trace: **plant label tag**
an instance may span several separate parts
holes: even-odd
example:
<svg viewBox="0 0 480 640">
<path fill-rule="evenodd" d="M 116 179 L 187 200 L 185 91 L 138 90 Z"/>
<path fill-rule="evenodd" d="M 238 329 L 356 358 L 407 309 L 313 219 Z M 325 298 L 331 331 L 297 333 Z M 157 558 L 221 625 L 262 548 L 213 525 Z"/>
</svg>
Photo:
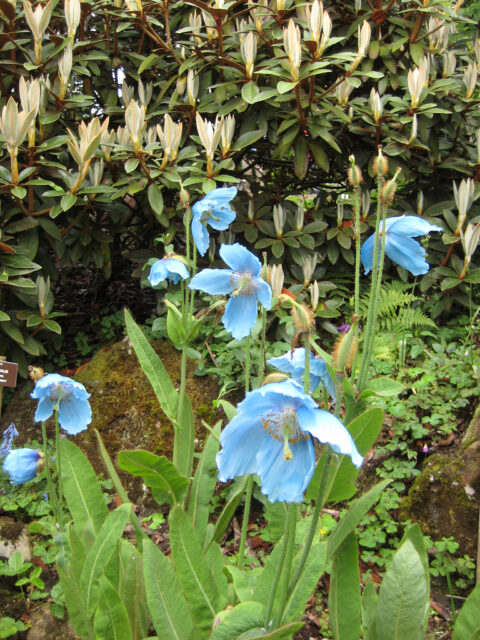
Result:
<svg viewBox="0 0 480 640">
<path fill-rule="evenodd" d="M 0 361 L 0 386 L 15 387 L 17 378 L 18 364 L 4 361 Z"/>
</svg>

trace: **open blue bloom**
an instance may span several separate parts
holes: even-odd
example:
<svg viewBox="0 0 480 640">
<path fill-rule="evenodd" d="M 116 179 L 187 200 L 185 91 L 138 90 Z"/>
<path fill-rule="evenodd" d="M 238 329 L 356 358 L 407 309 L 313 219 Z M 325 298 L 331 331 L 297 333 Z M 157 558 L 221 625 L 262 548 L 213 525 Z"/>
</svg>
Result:
<svg viewBox="0 0 480 640">
<path fill-rule="evenodd" d="M 152 287 L 156 286 L 165 280 L 169 280 L 176 285 L 181 277 L 184 280 L 190 276 L 189 272 L 185 264 L 179 259 L 172 257 L 165 257 L 152 264 L 148 278 L 149 281 Z"/>
<path fill-rule="evenodd" d="M 34 478 L 36 474 L 43 466 L 43 457 L 40 452 L 29 448 L 21 448 L 10 451 L 4 461 L 2 468 L 8 473 L 12 484 L 17 485 L 21 484 Z"/>
<path fill-rule="evenodd" d="M 58 418 L 60 426 L 69 434 L 74 435 L 86 429 L 92 418 L 91 408 L 88 399 L 90 395 L 82 384 L 71 379 L 57 374 L 47 374 L 37 380 L 36 385 L 30 397 L 39 400 L 35 414 L 35 421 L 45 421 L 52 415 L 54 410 L 58 410 Z"/>
<path fill-rule="evenodd" d="M 425 249 L 416 241 L 411 238 L 425 235 L 432 231 L 443 231 L 442 227 L 430 223 L 424 219 L 416 216 L 398 216 L 387 219 L 385 223 L 385 253 L 392 261 L 409 271 L 415 276 L 426 274 L 430 268 L 425 258 Z M 375 233 L 366 240 L 361 249 L 361 260 L 367 275 L 372 268 L 375 238 Z"/>
<path fill-rule="evenodd" d="M 4 457 L 10 452 L 13 439 L 19 435 L 14 424 L 12 422 L 3 432 L 2 442 L 0 448 L 0 458 Z"/>
<path fill-rule="evenodd" d="M 235 218 L 236 214 L 230 207 L 229 203 L 235 196 L 238 190 L 234 187 L 228 188 L 218 188 L 211 191 L 201 200 L 196 202 L 192 207 L 193 217 L 191 226 L 192 234 L 198 252 L 203 256 L 209 248 L 209 235 L 206 226 L 207 224 L 216 230 L 226 230 L 231 223 Z"/>
<path fill-rule="evenodd" d="M 314 472 L 315 458 L 312 437 L 323 443 L 329 443 L 334 451 L 350 456 L 353 462 L 358 468 L 364 459 L 358 452 L 348 431 L 336 417 L 328 412 L 320 409 L 314 400 L 304 393 L 300 385 L 289 378 L 279 383 L 267 384 L 248 393 L 245 398 L 238 406 L 238 412 L 221 433 L 220 440 L 222 447 L 216 458 L 219 480 L 223 482 L 247 474 L 257 474 L 260 478 L 262 491 L 270 501 L 300 502 Z"/>
<path fill-rule="evenodd" d="M 297 348 L 287 352 L 284 356 L 271 358 L 267 363 L 282 371 L 290 374 L 295 381 L 303 381 L 304 377 L 305 359 L 305 348 Z M 335 385 L 322 358 L 316 358 L 312 352 L 310 352 L 310 391 L 312 394 L 321 382 L 322 384 L 335 402 Z"/>
<path fill-rule="evenodd" d="M 231 333 L 234 338 L 238 340 L 248 336 L 255 323 L 257 315 L 257 300 L 266 310 L 271 308 L 272 292 L 270 287 L 260 276 L 261 264 L 257 257 L 239 243 L 231 245 L 222 245 L 219 254 L 231 269 L 205 269 L 194 276 L 189 284 L 189 288 L 201 290 L 211 295 L 226 294 L 231 293 L 232 295 L 226 306 L 222 321 L 227 331 Z"/>
</svg>

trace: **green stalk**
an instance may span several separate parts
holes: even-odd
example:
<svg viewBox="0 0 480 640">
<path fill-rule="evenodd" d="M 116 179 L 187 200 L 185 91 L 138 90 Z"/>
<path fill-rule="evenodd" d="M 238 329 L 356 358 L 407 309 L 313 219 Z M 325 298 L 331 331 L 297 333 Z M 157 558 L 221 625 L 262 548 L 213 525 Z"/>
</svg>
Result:
<svg viewBox="0 0 480 640">
<path fill-rule="evenodd" d="M 57 495 L 51 475 L 51 470 L 49 462 L 46 427 L 46 423 L 42 422 L 43 451 L 44 457 L 45 470 L 49 495 L 53 507 L 55 524 L 62 526 L 62 517 L 60 511 Z M 59 473 L 59 482 L 61 482 L 60 475 L 60 467 L 58 467 Z"/>
<path fill-rule="evenodd" d="M 55 411 L 55 418 L 56 440 L 55 444 L 56 454 L 57 479 L 58 493 L 59 522 L 60 526 L 62 524 L 61 519 L 63 522 L 63 486 L 61 478 L 61 456 L 59 444 L 60 435 L 59 430 L 59 426 L 58 411 Z"/>
<path fill-rule="evenodd" d="M 360 272 L 361 256 L 360 219 L 360 187 L 357 187 L 354 192 L 355 229 L 356 256 L 355 261 L 355 270 L 354 293 L 354 311 L 355 315 L 359 315 L 360 309 Z"/>
<path fill-rule="evenodd" d="M 305 340 L 305 351 L 304 374 L 304 392 L 307 396 L 310 391 L 310 335 L 308 334 Z"/>
<path fill-rule="evenodd" d="M 364 340 L 363 350 L 357 384 L 358 391 L 361 392 L 365 384 L 370 362 L 371 350 L 371 345 L 373 345 L 373 339 L 372 335 L 376 321 L 375 295 L 377 288 L 377 276 L 379 269 L 379 237 L 380 223 L 383 209 L 380 197 L 382 178 L 378 177 L 377 188 L 378 193 L 374 248 L 373 257 L 372 274 L 369 305 Z M 382 243 L 383 245 L 385 233 L 382 232 Z"/>
<path fill-rule="evenodd" d="M 248 529 L 251 501 L 253 490 L 253 477 L 251 474 L 248 478 L 246 487 L 244 508 L 242 524 L 239 550 L 238 554 L 237 565 L 241 568 L 243 565 L 246 542 L 247 530 Z M 248 393 L 250 380 L 250 365 L 251 359 L 250 352 L 251 338 L 250 333 L 246 340 L 245 381 L 245 393 Z"/>
<path fill-rule="evenodd" d="M 288 593 L 292 592 L 301 576 L 306 563 L 315 534 L 321 512 L 328 496 L 333 478 L 329 478 L 329 473 L 332 457 L 332 452 L 329 446 L 326 452 L 324 465 L 320 482 L 319 491 L 314 510 L 311 523 L 307 535 L 300 560 L 295 571 L 295 573 L 288 586 Z"/>
<path fill-rule="evenodd" d="M 280 623 L 284 614 L 285 604 L 288 594 L 288 586 L 291 574 L 294 547 L 296 530 L 296 524 L 297 508 L 295 503 L 288 504 L 288 514 L 285 532 L 286 538 L 284 546 L 284 556 L 280 564 L 283 568 L 281 575 L 279 596 L 278 603 L 278 608 L 274 618 L 274 622 L 273 627 L 276 628 Z M 273 592 L 277 590 L 277 586 L 275 583 L 272 589 Z M 266 624 L 268 622 L 266 617 Z"/>
</svg>

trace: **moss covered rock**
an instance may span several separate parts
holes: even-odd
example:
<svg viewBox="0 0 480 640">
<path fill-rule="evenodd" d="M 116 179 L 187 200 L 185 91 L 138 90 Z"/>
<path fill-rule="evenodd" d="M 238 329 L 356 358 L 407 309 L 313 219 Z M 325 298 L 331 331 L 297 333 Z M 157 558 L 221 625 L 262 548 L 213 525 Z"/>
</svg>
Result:
<svg viewBox="0 0 480 640">
<path fill-rule="evenodd" d="M 452 453 L 434 454 L 427 459 L 421 474 L 416 478 L 406 498 L 401 503 L 400 516 L 404 519 L 411 519 L 418 522 L 423 532 L 436 540 L 451 536 L 460 544 L 459 552 L 476 556 L 478 527 L 478 507 L 480 495 L 480 407 L 479 407 L 462 439 L 460 447 Z"/>
</svg>

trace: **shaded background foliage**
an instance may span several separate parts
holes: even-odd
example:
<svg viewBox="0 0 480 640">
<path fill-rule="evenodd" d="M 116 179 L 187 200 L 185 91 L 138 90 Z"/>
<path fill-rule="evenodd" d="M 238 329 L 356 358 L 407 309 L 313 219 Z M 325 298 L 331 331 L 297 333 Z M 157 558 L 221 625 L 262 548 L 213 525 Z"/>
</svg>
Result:
<svg viewBox="0 0 480 640">
<path fill-rule="evenodd" d="M 142 265 L 152 254 L 163 255 L 154 237 L 183 251 L 182 221 L 189 204 L 215 186 L 239 184 L 234 237 L 257 252 L 266 250 L 271 263 L 282 262 L 288 278 L 302 283 L 300 290 L 316 279 L 325 298 L 336 284 L 340 301 L 347 298 L 353 260 L 350 191 L 346 178 L 349 154 L 353 154 L 365 177 L 362 213 L 362 232 L 369 230 L 369 192 L 376 189 L 371 166 L 380 144 L 390 163 L 389 175 L 401 167 L 401 184 L 392 211 L 399 213 L 419 213 L 444 226 L 445 234 L 429 241 L 430 262 L 440 266 L 422 280 L 423 291 L 438 283 L 446 290 L 458 288 L 464 258 L 459 229 L 480 215 L 475 203 L 459 226 L 451 180 L 480 179 L 480 150 L 477 76 L 480 60 L 480 43 L 475 38 L 475 2 L 463 8 L 447 0 L 307 3 L 282 0 L 259 2 L 144 1 L 81 2 L 77 16 L 75 2 L 25 3 L 0 0 L 0 103 L 4 125 L 0 171 L 1 207 L 0 350 L 26 370 L 27 360 L 45 353 L 45 342 L 61 332 L 62 319 L 56 316 L 50 282 L 64 266 L 81 264 L 97 270 L 107 279 L 125 269 L 125 258 Z M 30 134 L 17 141 L 19 176 L 14 173 L 5 120 L 18 126 L 32 112 Z M 205 149 L 214 137 L 214 119 L 224 118 L 217 148 Z M 177 133 L 178 153 L 166 141 L 168 127 Z M 472 263 L 471 282 L 479 281 Z"/>
</svg>

